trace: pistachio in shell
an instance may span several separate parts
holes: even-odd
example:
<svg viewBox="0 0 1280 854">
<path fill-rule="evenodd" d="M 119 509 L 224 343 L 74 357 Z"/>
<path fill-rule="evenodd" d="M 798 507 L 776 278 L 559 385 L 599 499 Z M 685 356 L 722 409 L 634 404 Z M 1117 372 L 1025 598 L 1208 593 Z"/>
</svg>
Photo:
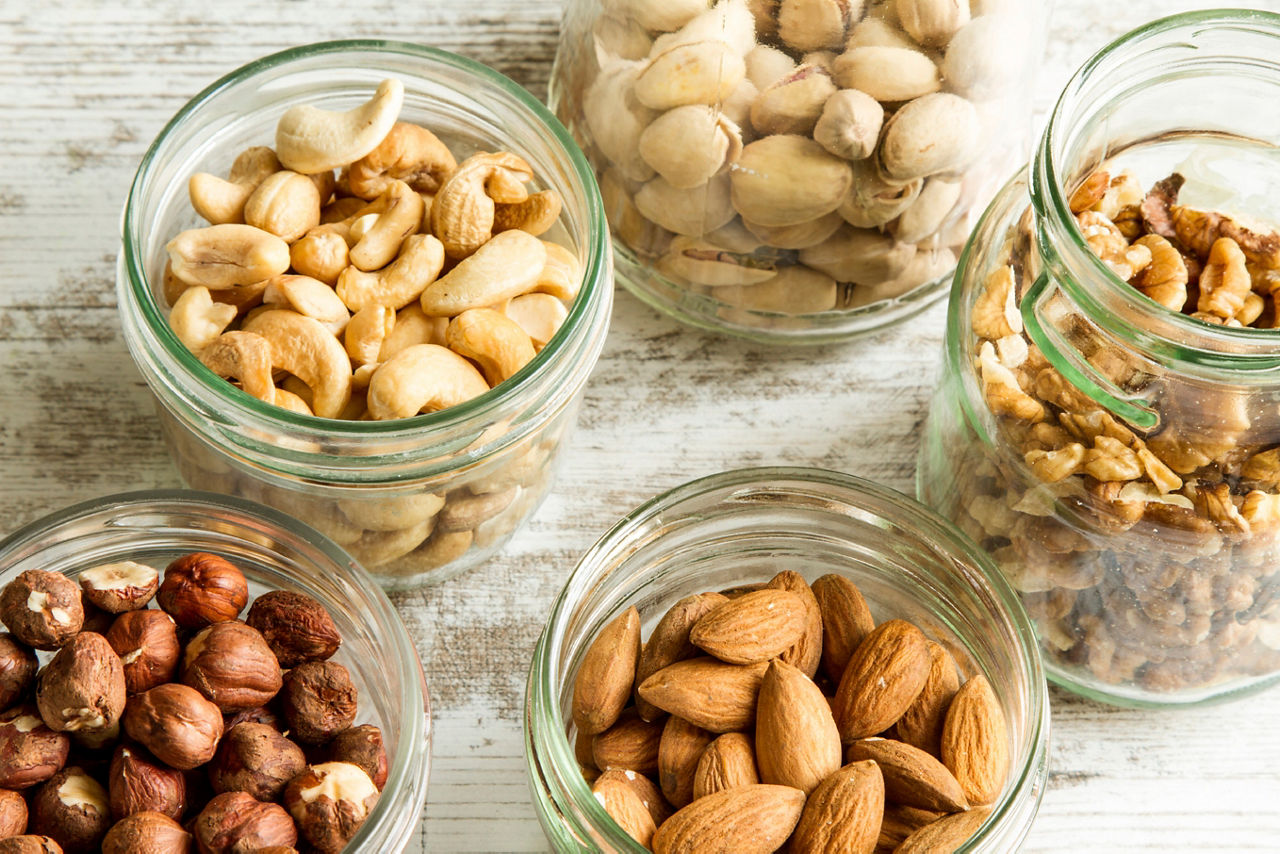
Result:
<svg viewBox="0 0 1280 854">
<path fill-rule="evenodd" d="M 677 189 L 660 176 L 649 181 L 636 193 L 634 201 L 637 208 L 646 218 L 675 233 L 696 237 L 727 224 L 734 216 L 734 209 L 731 203 L 729 175 L 720 175 L 701 186 L 688 189 Z"/>
<path fill-rule="evenodd" d="M 737 125 L 712 107 L 704 105 L 685 105 L 668 111 L 657 118 L 644 130 L 639 139 L 639 152 L 644 161 L 676 189 L 687 189 L 703 185 L 737 158 L 743 147 L 741 132 Z"/>
<path fill-rule="evenodd" d="M 819 66 L 806 63 L 780 78 L 761 92 L 751 107 L 750 114 L 752 126 L 760 135 L 783 134 L 811 134 L 829 98 L 837 93 L 837 89 L 828 72 Z"/>
<path fill-rule="evenodd" d="M 727 99 L 745 77 L 745 65 L 741 56 L 722 40 L 715 39 L 685 44 L 679 44 L 659 54 L 644 66 L 636 78 L 634 88 L 637 100 L 647 108 L 663 111 L 687 104 L 717 104 Z"/>
<path fill-rule="evenodd" d="M 811 138 L 798 135 L 782 134 L 763 138 L 746 146 L 730 173 L 733 207 L 748 221 L 766 226 L 790 226 L 814 220 L 837 209 L 852 184 L 852 172 L 847 162 L 830 154 Z"/>
<path fill-rule="evenodd" d="M 979 122 L 976 110 L 969 101 L 951 93 L 931 93 L 905 104 L 887 123 L 878 156 L 885 174 L 890 180 L 905 181 L 959 170 L 970 161 L 975 152 L 979 135 Z"/>
</svg>

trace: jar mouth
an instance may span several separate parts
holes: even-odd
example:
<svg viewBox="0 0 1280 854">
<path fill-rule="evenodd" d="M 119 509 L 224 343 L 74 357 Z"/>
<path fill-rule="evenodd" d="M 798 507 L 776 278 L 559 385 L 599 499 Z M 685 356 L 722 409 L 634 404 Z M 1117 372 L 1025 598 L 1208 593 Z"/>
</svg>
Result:
<svg viewBox="0 0 1280 854">
<path fill-rule="evenodd" d="M 1043 786 L 1049 728 L 1049 703 L 1038 643 L 1017 592 L 985 555 L 951 524 L 902 493 L 851 475 L 804 467 L 766 467 L 723 472 L 685 483 L 645 502 L 616 523 L 582 556 L 555 602 L 535 649 L 529 679 L 526 709 L 526 762 L 531 781 L 555 787 L 585 817 L 590 836 L 605 839 L 618 850 L 644 851 L 617 827 L 594 797 L 578 769 L 573 747 L 566 736 L 558 697 L 568 673 L 561 672 L 564 640 L 584 626 L 601 626 L 611 613 L 609 603 L 601 603 L 584 615 L 575 613 L 609 577 L 625 568 L 629 575 L 622 584 L 628 591 L 651 579 L 648 566 L 626 567 L 633 555 L 663 537 L 680 536 L 678 525 L 695 525 L 719 513 L 787 500 L 789 507 L 844 515 L 889 531 L 905 520 L 923 548 L 935 553 L 973 589 L 979 591 L 1005 622 L 1015 641 L 1007 653 L 1020 671 L 1028 691 L 1023 745 L 1029 745 L 1020 767 L 1014 768 L 1004 794 L 981 832 L 957 851 L 979 851 L 984 840 L 1011 817 L 1024 797 L 1038 798 Z"/>
<path fill-rule="evenodd" d="M 603 311 L 606 323 L 612 287 L 608 237 L 602 203 L 591 167 L 565 127 L 525 89 L 492 68 L 458 55 L 424 45 L 392 40 L 352 39 L 302 45 L 260 58 L 225 75 L 191 99 L 171 118 L 145 153 L 131 186 L 122 218 L 121 274 L 129 284 L 120 290 L 138 310 L 147 329 L 181 372 L 196 382 L 221 414 L 234 413 L 258 423 L 268 423 L 324 437 L 396 439 L 434 430 L 444 432 L 502 411 L 511 401 L 548 373 L 549 367 L 572 356 L 575 344 Z M 569 163 L 573 179 L 583 193 L 586 254 L 579 292 L 569 308 L 567 317 L 550 341 L 512 377 L 481 395 L 447 409 L 402 419 L 375 421 L 331 419 L 299 413 L 261 401 L 214 374 L 176 338 L 150 286 L 138 214 L 158 159 L 176 130 L 198 116 L 207 103 L 238 83 L 302 60 L 333 54 L 395 55 L 455 70 L 461 79 L 472 78 L 516 104 L 543 125 Z"/>
<path fill-rule="evenodd" d="M 1276 330 L 1219 326 L 1164 308 L 1118 277 L 1087 245 L 1069 206 L 1069 183 L 1083 178 L 1087 171 L 1118 152 L 1153 141 L 1154 137 L 1123 139 L 1104 138 L 1102 151 L 1079 150 L 1091 122 L 1104 122 L 1112 112 L 1110 101 L 1147 89 L 1153 79 L 1186 79 L 1248 72 L 1280 90 L 1280 14 L 1240 9 L 1188 12 L 1159 19 L 1116 39 L 1087 60 L 1069 80 L 1051 113 L 1032 164 L 1031 197 L 1036 214 L 1038 247 L 1056 282 L 1096 324 L 1110 334 L 1164 360 L 1212 369 L 1268 370 L 1280 366 Z M 1270 51 L 1243 55 L 1202 42 L 1224 32 L 1231 36 L 1245 34 L 1270 43 Z M 1188 127 L 1169 130 L 1171 134 L 1236 136 L 1221 129 Z M 1261 141 L 1240 135 L 1240 140 Z"/>
</svg>

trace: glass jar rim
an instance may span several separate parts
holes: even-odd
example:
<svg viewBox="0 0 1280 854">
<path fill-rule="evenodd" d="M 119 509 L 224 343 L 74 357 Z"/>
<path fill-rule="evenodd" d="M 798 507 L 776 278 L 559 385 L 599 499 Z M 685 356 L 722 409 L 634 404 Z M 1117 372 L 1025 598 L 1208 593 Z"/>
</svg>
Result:
<svg viewBox="0 0 1280 854">
<path fill-rule="evenodd" d="M 1033 746 L 983 826 L 988 832 L 1000 826 L 1016 805 L 1017 795 L 1036 783 L 1037 771 L 1045 761 L 1050 723 L 1050 709 L 1041 656 L 1031 623 L 1017 592 L 989 558 L 951 523 L 904 493 L 854 475 L 811 467 L 772 466 L 730 470 L 691 480 L 647 500 L 616 522 L 583 554 L 553 603 L 546 625 L 536 644 L 529 677 L 526 716 L 526 765 L 531 781 L 543 776 L 538 756 L 548 756 L 555 772 L 578 768 L 577 759 L 558 718 L 546 726 L 537 721 L 538 731 L 554 733 L 550 738 L 535 739 L 533 716 L 556 708 L 559 688 L 550 677 L 559 644 L 566 638 L 573 607 L 588 597 L 595 586 L 593 575 L 601 566 L 623 562 L 642 545 L 649 523 L 718 492 L 724 492 L 728 501 L 743 490 L 787 482 L 828 489 L 848 501 L 847 508 L 882 518 L 889 513 L 911 514 L 912 531 L 924 541 L 964 558 L 979 573 L 964 575 L 970 584 L 981 584 L 1000 606 L 1018 641 L 1012 656 L 1026 669 L 1027 683 L 1034 688 L 1029 700 L 1027 739 Z M 589 818 L 592 830 L 622 850 L 644 851 L 610 819 L 579 773 L 565 774 L 567 793 Z M 981 834 L 957 849 L 958 854 L 972 850 L 972 844 L 981 841 Z"/>
<path fill-rule="evenodd" d="M 1163 307 L 1122 280 L 1087 246 L 1070 207 L 1064 171 L 1055 151 L 1059 139 L 1066 136 L 1074 120 L 1075 98 L 1095 76 L 1108 71 L 1107 62 L 1179 30 L 1233 28 L 1270 36 L 1278 42 L 1277 58 L 1267 67 L 1280 85 L 1280 13 L 1245 9 L 1219 9 L 1185 12 L 1158 19 L 1118 37 L 1092 55 L 1069 79 L 1051 112 L 1031 165 L 1030 195 L 1036 213 L 1040 251 L 1050 261 L 1059 257 L 1059 245 L 1067 245 L 1074 258 L 1092 273 L 1088 288 L 1069 275 L 1054 280 L 1096 324 L 1121 340 L 1141 346 L 1170 360 L 1213 369 L 1269 369 L 1280 365 L 1277 349 L 1279 339 L 1275 330 L 1218 326 Z M 1103 303 L 1093 287 L 1137 316 L 1156 316 L 1172 330 L 1169 335 L 1131 326 Z M 966 245 L 957 269 L 964 271 L 970 254 Z M 1206 346 L 1189 345 L 1188 338 L 1205 342 Z"/>
<path fill-rule="evenodd" d="M 410 42 L 378 39 L 353 39 L 318 42 L 290 48 L 255 60 L 228 73 L 194 96 L 167 122 L 143 156 L 130 187 L 121 222 L 121 265 L 129 284 L 127 292 L 140 311 L 148 331 L 156 337 L 166 354 L 192 379 L 229 410 L 272 424 L 333 437 L 395 439 L 430 430 L 448 430 L 499 410 L 555 362 L 611 294 L 612 278 L 601 273 L 609 269 L 609 241 L 599 190 L 584 154 L 558 119 L 523 87 L 494 69 L 452 52 Z M 582 271 L 581 288 L 557 334 L 526 365 L 506 381 L 476 397 L 450 408 L 401 419 L 374 421 L 331 419 L 299 413 L 261 401 L 215 375 L 176 338 L 151 290 L 137 232 L 136 214 L 157 157 L 175 130 L 198 115 L 204 105 L 230 87 L 256 75 L 310 57 L 354 52 L 398 54 L 454 69 L 464 76 L 476 78 L 510 99 L 544 125 L 564 153 L 584 191 L 585 220 L 588 233 L 587 258 Z"/>
</svg>

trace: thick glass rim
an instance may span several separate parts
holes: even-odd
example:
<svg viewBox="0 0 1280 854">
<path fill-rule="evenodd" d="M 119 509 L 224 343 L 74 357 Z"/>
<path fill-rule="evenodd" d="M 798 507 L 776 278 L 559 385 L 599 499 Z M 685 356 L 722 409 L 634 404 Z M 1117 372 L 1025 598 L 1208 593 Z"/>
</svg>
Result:
<svg viewBox="0 0 1280 854">
<path fill-rule="evenodd" d="M 1242 29 L 1269 36 L 1277 40 L 1277 59 L 1267 67 L 1280 79 L 1280 13 L 1245 9 L 1219 9 L 1187 12 L 1161 18 L 1118 37 L 1091 56 L 1069 79 L 1051 112 L 1031 166 L 1034 177 L 1029 186 L 1032 203 L 1042 222 L 1047 220 L 1052 231 L 1050 239 L 1038 241 L 1047 267 L 1061 266 L 1060 244 L 1052 238 L 1063 237 L 1073 260 L 1089 268 L 1093 285 L 1099 286 L 1108 299 L 1115 300 L 1137 315 L 1156 315 L 1171 328 L 1168 335 L 1133 327 L 1119 318 L 1090 287 L 1084 287 L 1072 276 L 1054 277 L 1056 283 L 1098 324 L 1117 337 L 1170 360 L 1212 368 L 1240 369 L 1258 360 L 1264 370 L 1280 364 L 1277 354 L 1280 340 L 1275 330 L 1217 326 L 1165 308 L 1119 279 L 1088 247 L 1071 212 L 1063 168 L 1071 165 L 1059 163 L 1055 151 L 1061 138 L 1067 136 L 1076 120 L 1077 97 L 1097 74 L 1107 71 L 1106 64 L 1119 53 L 1141 49 L 1144 45 L 1184 29 Z M 1188 339 L 1208 342 L 1208 346 L 1195 346 Z M 958 270 L 965 269 L 963 255 Z"/>
<path fill-rule="evenodd" d="M 1014 810 L 1020 794 L 1035 786 L 1047 762 L 1050 708 L 1047 686 L 1039 645 L 1021 599 L 1005 576 L 963 532 L 929 508 L 905 494 L 857 476 L 817 468 L 777 466 L 731 470 L 692 480 L 647 500 L 610 527 L 582 556 L 553 603 L 548 621 L 535 646 L 526 695 L 526 768 L 531 784 L 544 778 L 543 759 L 548 759 L 552 772 L 567 779 L 567 795 L 590 823 L 590 830 L 621 851 L 644 852 L 644 848 L 618 827 L 594 796 L 579 772 L 572 743 L 563 735 L 563 720 L 536 719 L 539 712 L 555 716 L 559 686 L 552 683 L 548 671 L 553 665 L 553 647 L 566 636 L 573 607 L 589 596 L 598 580 L 593 577 L 600 567 L 638 548 L 652 522 L 715 494 L 790 483 L 834 490 L 853 507 L 881 518 L 896 514 L 910 514 L 913 532 L 925 542 L 966 560 L 977 573 L 965 573 L 965 581 L 979 587 L 999 605 L 1018 642 L 1011 656 L 1025 672 L 1029 690 L 1026 740 L 1032 748 L 978 834 L 956 850 L 961 853 L 971 851 Z"/>
<path fill-rule="evenodd" d="M 349 39 L 301 45 L 257 59 L 226 74 L 189 100 L 165 125 L 142 158 L 128 194 L 121 225 L 121 261 L 129 282 L 128 293 L 140 311 L 147 327 L 170 357 L 218 403 L 249 417 L 328 436 L 398 438 L 430 430 L 460 426 L 500 409 L 561 357 L 571 341 L 611 295 L 612 278 L 600 274 L 608 268 L 609 240 L 598 186 L 584 154 L 558 119 L 523 87 L 490 67 L 450 52 L 405 41 L 373 39 Z M 560 329 L 534 359 L 505 382 L 479 396 L 448 409 L 389 421 L 365 421 L 330 419 L 298 413 L 261 401 L 215 375 L 176 338 L 151 290 L 137 232 L 137 213 L 156 161 L 174 130 L 194 119 L 208 102 L 235 84 L 302 59 L 342 53 L 398 54 L 456 70 L 461 76 L 475 78 L 517 103 L 545 126 L 566 157 L 584 191 L 587 252 L 580 291 Z"/>
<path fill-rule="evenodd" d="M 405 826 L 414 827 L 426 795 L 426 773 L 421 780 L 410 776 L 413 755 L 430 743 L 434 720 L 429 689 L 416 647 L 388 597 L 362 566 L 326 536 L 302 522 L 269 507 L 235 497 L 183 489 L 153 489 L 112 494 L 76 503 L 34 520 L 0 539 L 0 563 L 12 555 L 19 560 L 30 556 L 30 546 L 67 525 L 86 518 L 101 516 L 108 525 L 110 518 L 129 511 L 184 512 L 197 516 L 213 511 L 225 511 L 286 538 L 305 558 L 331 571 L 343 573 L 347 581 L 359 588 L 374 610 L 367 612 L 382 628 L 391 627 L 390 637 L 384 637 L 390 656 L 383 661 L 395 668 L 400 685 L 419 687 L 417 691 L 406 690 L 397 710 L 400 728 L 395 756 L 390 757 L 388 779 L 371 820 L 365 822 L 350 843 L 357 847 L 375 835 L 406 836 Z M 394 798 L 402 792 L 414 798 L 410 804 L 396 804 Z M 415 809 L 411 823 L 401 813 L 406 805 Z M 423 761 L 425 769 L 430 767 L 429 752 Z"/>
</svg>

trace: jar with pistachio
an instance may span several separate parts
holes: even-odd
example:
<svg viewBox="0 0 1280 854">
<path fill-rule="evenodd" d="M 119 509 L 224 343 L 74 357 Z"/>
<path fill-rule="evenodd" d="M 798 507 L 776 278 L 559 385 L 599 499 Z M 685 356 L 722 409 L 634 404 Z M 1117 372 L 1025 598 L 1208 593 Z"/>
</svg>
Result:
<svg viewBox="0 0 1280 854">
<path fill-rule="evenodd" d="M 1025 154 L 1030 112 L 1030 78 L 1041 34 L 1044 3 L 1029 0 L 572 0 L 566 11 L 551 86 L 552 107 L 573 133 L 597 170 L 622 282 L 644 301 L 686 322 L 761 340 L 798 343 L 837 340 L 896 322 L 919 311 L 943 292 L 974 218 Z"/>
<path fill-rule="evenodd" d="M 1205 702 L 1272 684 L 1280 675 L 1280 290 L 1280 171 L 1273 156 L 1280 139 L 1269 104 L 1280 98 L 1280 17 L 1241 11 L 1188 14 L 1158 21 L 1121 39 L 1090 60 L 1067 86 L 1029 170 L 1003 190 L 976 229 L 952 297 L 943 381 L 933 402 L 920 456 L 918 493 L 982 544 L 1022 593 L 1054 679 L 1084 693 L 1121 704 L 1166 705 Z"/>
</svg>

